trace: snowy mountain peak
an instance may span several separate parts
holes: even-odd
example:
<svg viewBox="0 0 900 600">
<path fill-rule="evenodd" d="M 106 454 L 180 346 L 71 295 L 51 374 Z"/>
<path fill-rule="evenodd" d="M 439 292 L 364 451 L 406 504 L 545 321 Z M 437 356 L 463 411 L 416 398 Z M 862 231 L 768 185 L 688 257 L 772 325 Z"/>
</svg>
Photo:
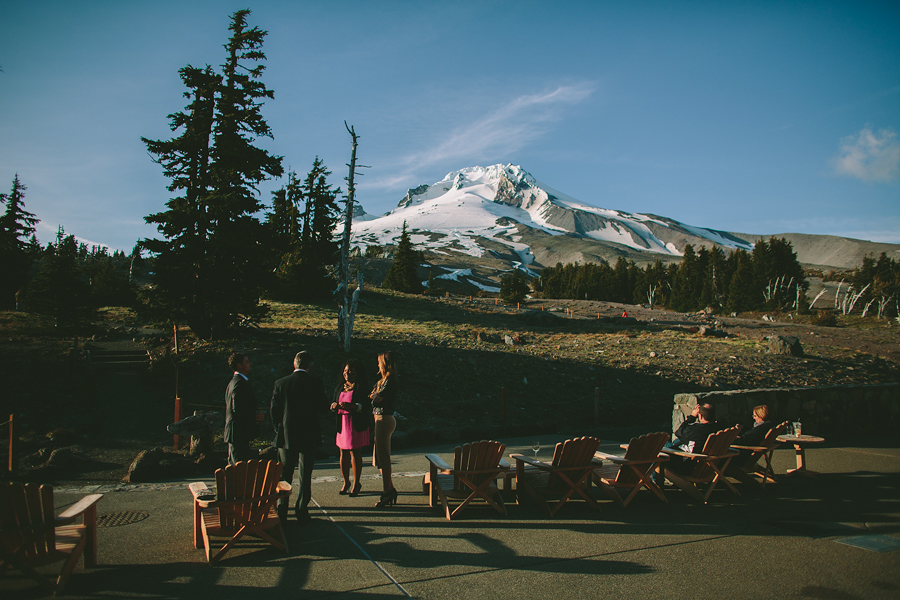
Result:
<svg viewBox="0 0 900 600">
<path fill-rule="evenodd" d="M 409 189 L 395 209 L 381 216 L 354 222 L 352 243 L 362 249 L 369 245 L 395 244 L 405 220 L 417 248 L 450 257 L 462 255 L 502 257 L 510 267 L 523 267 L 537 262 L 544 265 L 560 262 L 613 262 L 621 256 L 641 262 L 680 257 L 686 244 L 752 249 L 752 244 L 723 232 L 690 226 L 664 217 L 601 208 L 580 202 L 540 182 L 520 166 L 499 164 L 486 167 L 475 166 L 448 173 L 441 181 Z"/>
</svg>

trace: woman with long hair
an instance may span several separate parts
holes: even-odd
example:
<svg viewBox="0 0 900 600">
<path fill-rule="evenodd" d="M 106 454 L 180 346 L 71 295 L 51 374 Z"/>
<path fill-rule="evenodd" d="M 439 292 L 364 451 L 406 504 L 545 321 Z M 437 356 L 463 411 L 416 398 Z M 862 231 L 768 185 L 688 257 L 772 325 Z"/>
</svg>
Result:
<svg viewBox="0 0 900 600">
<path fill-rule="evenodd" d="M 396 427 L 396 421 L 394 415 L 398 394 L 398 372 L 395 358 L 393 352 L 387 351 L 378 355 L 378 365 L 379 379 L 369 397 L 372 403 L 374 419 L 373 465 L 377 467 L 381 473 L 383 485 L 383 491 L 379 501 L 375 504 L 376 508 L 383 508 L 395 504 L 397 500 L 397 491 L 393 486 L 391 475 L 390 438 Z"/>
<path fill-rule="evenodd" d="M 362 458 L 361 449 L 369 444 L 369 430 L 372 419 L 371 403 L 366 393 L 368 387 L 361 362 L 356 359 L 349 359 L 344 364 L 339 381 L 334 391 L 331 410 L 337 413 L 336 428 L 337 426 L 336 443 L 340 451 L 340 468 L 343 481 L 343 485 L 339 492 L 341 495 L 348 494 L 352 497 L 358 496 L 361 488 Z M 350 487 L 350 477 L 351 465 L 353 473 L 353 488 Z"/>
</svg>

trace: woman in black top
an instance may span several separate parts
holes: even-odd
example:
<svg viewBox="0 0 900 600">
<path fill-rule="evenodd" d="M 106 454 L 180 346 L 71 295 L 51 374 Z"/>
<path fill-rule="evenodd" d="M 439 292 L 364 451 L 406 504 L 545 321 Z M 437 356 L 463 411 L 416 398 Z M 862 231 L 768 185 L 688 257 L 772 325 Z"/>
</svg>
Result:
<svg viewBox="0 0 900 600">
<path fill-rule="evenodd" d="M 355 497 L 359 494 L 361 486 L 360 480 L 363 464 L 360 450 L 370 443 L 369 429 L 371 425 L 372 417 L 371 402 L 366 394 L 368 387 L 361 362 L 356 359 L 350 359 L 344 363 L 341 377 L 333 393 L 333 401 L 330 409 L 337 413 L 336 422 L 336 444 L 340 450 L 340 467 L 343 480 L 343 485 L 339 493 Z M 352 465 L 354 485 L 350 489 L 350 473 Z"/>
<path fill-rule="evenodd" d="M 396 504 L 397 492 L 392 483 L 391 476 L 390 439 L 396 427 L 396 422 L 394 415 L 397 396 L 398 379 L 396 361 L 392 352 L 388 351 L 378 355 L 378 366 L 380 378 L 369 397 L 372 402 L 374 418 L 374 441 L 373 463 L 381 472 L 383 484 L 383 491 L 379 500 L 376 504 L 377 509 Z"/>
</svg>

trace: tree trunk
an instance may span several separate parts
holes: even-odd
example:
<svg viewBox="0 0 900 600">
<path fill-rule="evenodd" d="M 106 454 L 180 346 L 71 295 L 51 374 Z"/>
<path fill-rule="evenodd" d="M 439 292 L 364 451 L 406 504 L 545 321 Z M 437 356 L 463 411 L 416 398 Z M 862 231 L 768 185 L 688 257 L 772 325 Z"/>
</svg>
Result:
<svg viewBox="0 0 900 600">
<path fill-rule="evenodd" d="M 349 164 L 348 187 L 341 251 L 341 257 L 340 280 L 337 292 L 339 309 L 338 320 L 338 340 L 345 352 L 349 352 L 353 324 L 358 298 L 362 285 L 362 275 L 359 276 L 357 288 L 353 295 L 353 300 L 351 305 L 349 289 L 350 264 L 349 266 L 350 241 L 352 229 L 352 218 L 355 193 L 355 185 L 354 181 L 356 166 L 356 155 L 358 143 L 358 137 L 353 127 L 347 125 L 345 120 L 345 125 L 352 138 L 351 160 Z"/>
</svg>

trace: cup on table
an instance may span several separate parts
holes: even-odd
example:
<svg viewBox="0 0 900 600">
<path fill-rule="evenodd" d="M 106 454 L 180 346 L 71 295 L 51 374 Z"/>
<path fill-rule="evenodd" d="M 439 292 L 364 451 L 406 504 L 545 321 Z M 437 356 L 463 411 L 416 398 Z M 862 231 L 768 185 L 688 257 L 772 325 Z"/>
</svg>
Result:
<svg viewBox="0 0 900 600">
<path fill-rule="evenodd" d="M 794 436 L 798 436 L 802 435 L 802 426 L 801 422 L 797 421 L 798 422 L 793 422 L 793 426 Z"/>
<path fill-rule="evenodd" d="M 793 424 L 790 422 L 788 422 L 786 428 L 784 432 L 784 435 L 791 436 L 793 435 Z"/>
</svg>

